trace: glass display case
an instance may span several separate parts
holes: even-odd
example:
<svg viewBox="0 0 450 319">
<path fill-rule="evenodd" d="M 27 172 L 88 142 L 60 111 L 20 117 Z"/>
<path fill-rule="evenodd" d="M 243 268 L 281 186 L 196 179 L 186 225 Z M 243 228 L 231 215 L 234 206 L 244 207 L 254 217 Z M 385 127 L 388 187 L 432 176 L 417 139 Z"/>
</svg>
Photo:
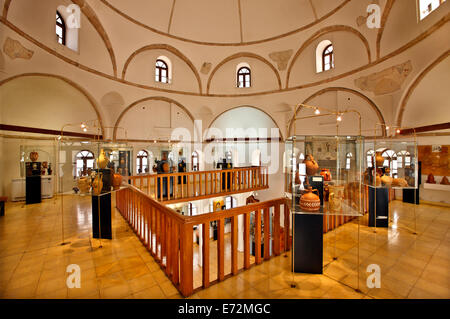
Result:
<svg viewBox="0 0 450 319">
<path fill-rule="evenodd" d="M 381 139 L 365 140 L 364 147 L 364 185 L 377 188 L 406 189 L 418 189 L 418 159 L 417 145 L 415 141 L 410 139 L 409 140 L 391 139 Z"/>
<path fill-rule="evenodd" d="M 286 194 L 292 201 L 292 212 L 296 214 L 362 216 L 363 196 L 362 182 L 363 137 L 359 136 L 294 136 L 287 139 L 285 145 L 285 157 Z"/>
<path fill-rule="evenodd" d="M 103 195 L 119 189 L 126 176 L 129 176 L 132 169 L 130 160 L 131 156 L 132 148 L 124 143 L 106 143 L 93 140 L 80 141 L 76 140 L 65 140 L 59 141 L 58 152 L 58 188 L 61 193 L 84 195 Z"/>
</svg>

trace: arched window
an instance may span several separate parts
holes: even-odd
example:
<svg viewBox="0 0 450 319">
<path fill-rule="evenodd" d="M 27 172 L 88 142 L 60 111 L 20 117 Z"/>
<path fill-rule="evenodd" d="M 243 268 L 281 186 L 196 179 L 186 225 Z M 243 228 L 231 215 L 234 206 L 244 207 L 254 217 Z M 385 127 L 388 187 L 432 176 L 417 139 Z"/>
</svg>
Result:
<svg viewBox="0 0 450 319">
<path fill-rule="evenodd" d="M 83 176 L 87 175 L 88 169 L 93 169 L 94 167 L 94 162 L 95 158 L 93 153 L 87 150 L 84 150 L 77 153 L 76 158 L 76 176 Z"/>
<path fill-rule="evenodd" d="M 323 50 L 322 57 L 323 72 L 331 69 L 334 68 L 334 59 L 333 46 L 334 45 L 330 44 Z"/>
<path fill-rule="evenodd" d="M 198 171 L 199 169 L 199 157 L 197 152 L 195 150 L 192 154 L 192 171 Z"/>
<path fill-rule="evenodd" d="M 240 88 L 249 88 L 251 85 L 251 72 L 249 67 L 244 66 L 244 67 L 239 68 L 237 72 L 237 87 Z"/>
<path fill-rule="evenodd" d="M 165 83 L 169 83 L 169 70 L 168 66 L 166 62 L 160 59 L 158 59 L 156 60 L 155 71 L 155 81 L 158 82 Z"/>
<path fill-rule="evenodd" d="M 350 152 L 351 153 L 347 153 L 346 158 L 346 168 L 348 171 L 351 167 L 351 160 L 353 157 L 352 153 Z"/>
<path fill-rule="evenodd" d="M 406 167 L 410 167 L 411 163 L 411 156 L 409 152 L 405 150 L 397 153 L 397 162 L 398 168 Z"/>
<path fill-rule="evenodd" d="M 227 151 L 225 154 L 226 160 L 229 164 L 230 163 L 232 162 L 232 153 L 231 151 Z"/>
<path fill-rule="evenodd" d="M 374 166 L 373 163 L 375 154 L 374 150 L 370 150 L 368 151 L 367 151 L 366 155 L 367 163 L 367 167 L 369 167 L 370 168 Z"/>
<path fill-rule="evenodd" d="M 142 150 L 138 152 L 136 160 L 136 166 L 137 172 L 138 174 L 145 173 L 149 172 L 149 155 L 147 151 L 146 150 Z"/>
<path fill-rule="evenodd" d="M 66 45 L 66 26 L 64 20 L 61 15 L 57 10 L 56 13 L 56 30 L 57 42 L 63 45 Z"/>
<path fill-rule="evenodd" d="M 419 7 L 418 5 L 419 11 L 419 19 L 421 20 L 428 16 L 431 12 L 435 10 L 447 0 L 419 0 Z"/>
</svg>

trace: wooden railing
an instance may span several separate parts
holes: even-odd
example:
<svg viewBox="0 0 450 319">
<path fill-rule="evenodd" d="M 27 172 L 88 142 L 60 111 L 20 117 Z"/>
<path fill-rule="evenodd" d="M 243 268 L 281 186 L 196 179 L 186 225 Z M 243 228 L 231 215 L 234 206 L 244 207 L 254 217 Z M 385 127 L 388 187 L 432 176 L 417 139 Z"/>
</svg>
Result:
<svg viewBox="0 0 450 319">
<path fill-rule="evenodd" d="M 264 189 L 268 189 L 268 171 L 267 167 L 247 167 L 231 169 L 177 173 L 163 174 L 155 174 L 141 175 L 128 177 L 130 184 L 138 188 L 154 199 L 167 204 L 188 201 L 193 199 L 197 200 L 209 198 L 217 196 L 221 196 Z"/>
<path fill-rule="evenodd" d="M 116 206 L 122 215 L 128 222 L 136 234 L 183 296 L 187 297 L 194 292 L 194 254 L 193 231 L 194 226 L 202 225 L 202 283 L 200 288 L 206 288 L 256 264 L 260 264 L 265 260 L 269 260 L 272 256 L 276 256 L 290 248 L 289 230 L 290 226 L 290 216 L 289 205 L 284 198 L 251 204 L 233 209 L 193 216 L 183 216 L 153 199 L 137 188 L 130 185 L 116 193 Z M 210 258 L 211 254 L 210 243 L 210 222 L 217 222 L 217 279 L 210 281 Z M 225 251 L 224 228 L 226 219 L 231 219 L 231 267 L 230 274 L 226 275 L 225 270 Z M 243 254 L 243 267 L 238 266 L 238 242 L 239 238 L 238 225 L 239 215 L 243 220 L 243 241 L 244 245 Z M 255 245 L 254 254 L 254 261 L 252 265 L 250 255 L 251 234 L 252 232 Z M 261 253 L 261 244 L 264 244 L 264 251 Z M 251 215 L 254 222 L 250 224 Z"/>
</svg>

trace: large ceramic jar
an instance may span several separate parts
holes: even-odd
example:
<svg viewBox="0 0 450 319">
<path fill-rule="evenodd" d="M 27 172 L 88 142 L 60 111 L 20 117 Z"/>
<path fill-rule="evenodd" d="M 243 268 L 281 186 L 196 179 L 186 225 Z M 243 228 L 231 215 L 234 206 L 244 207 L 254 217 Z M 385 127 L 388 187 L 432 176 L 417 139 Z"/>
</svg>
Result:
<svg viewBox="0 0 450 319">
<path fill-rule="evenodd" d="M 329 188 L 329 206 L 330 212 L 340 212 L 342 206 L 342 202 L 344 199 L 344 186 L 330 185 Z"/>
<path fill-rule="evenodd" d="M 331 179 L 332 179 L 330 170 L 325 168 L 322 168 L 320 174 L 322 177 L 323 175 L 324 181 L 331 181 Z"/>
<path fill-rule="evenodd" d="M 114 190 L 118 190 L 119 189 L 122 182 L 122 176 L 120 174 L 116 173 L 114 174 L 113 175 L 113 188 Z"/>
<path fill-rule="evenodd" d="M 393 178 L 388 175 L 385 175 L 381 177 L 381 181 L 384 186 L 389 187 L 390 187 L 393 181 Z"/>
<path fill-rule="evenodd" d="M 320 198 L 318 195 L 318 191 L 317 189 L 313 189 L 310 185 L 305 192 L 301 197 L 300 200 L 300 207 L 302 211 L 311 212 L 315 212 L 320 210 Z M 317 191 L 317 195 L 313 193 Z"/>
<path fill-rule="evenodd" d="M 312 176 L 315 175 L 319 168 L 319 166 L 317 162 L 315 161 L 313 156 L 309 154 L 308 155 L 307 154 L 303 163 L 306 165 L 306 172 L 308 176 Z"/>
<path fill-rule="evenodd" d="M 38 152 L 34 151 L 29 153 L 31 154 L 29 155 L 32 162 L 36 162 L 38 158 L 39 157 Z"/>
<path fill-rule="evenodd" d="M 98 158 L 98 167 L 101 169 L 105 169 L 107 166 L 109 162 L 109 160 L 105 153 L 103 149 L 101 149 L 100 154 Z"/>
<path fill-rule="evenodd" d="M 80 193 L 83 194 L 88 193 L 90 189 L 90 185 L 89 180 L 87 177 L 81 177 L 78 181 L 78 188 L 80 189 Z"/>
</svg>

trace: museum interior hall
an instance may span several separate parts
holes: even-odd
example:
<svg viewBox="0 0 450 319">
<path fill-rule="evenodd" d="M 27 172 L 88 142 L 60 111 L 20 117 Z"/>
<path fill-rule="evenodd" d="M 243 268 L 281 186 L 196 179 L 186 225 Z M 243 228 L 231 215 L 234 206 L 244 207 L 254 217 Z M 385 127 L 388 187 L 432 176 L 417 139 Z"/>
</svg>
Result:
<svg viewBox="0 0 450 319">
<path fill-rule="evenodd" d="M 0 0 L 0 299 L 450 299 L 450 0 Z"/>
</svg>

